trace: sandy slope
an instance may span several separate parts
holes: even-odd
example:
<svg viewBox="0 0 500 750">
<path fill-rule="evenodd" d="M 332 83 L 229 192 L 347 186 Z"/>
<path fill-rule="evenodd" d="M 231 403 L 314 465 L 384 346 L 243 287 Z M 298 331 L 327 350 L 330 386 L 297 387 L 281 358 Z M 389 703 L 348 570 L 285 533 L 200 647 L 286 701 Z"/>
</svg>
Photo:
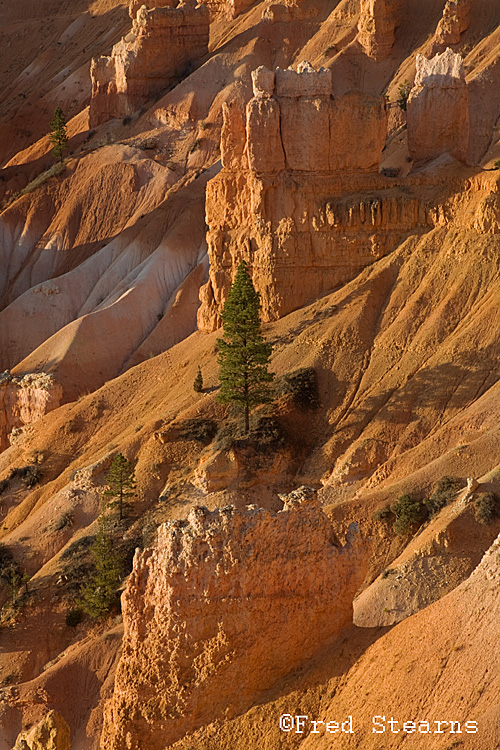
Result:
<svg viewBox="0 0 500 750">
<path fill-rule="evenodd" d="M 266 487 L 233 487 L 206 497 L 191 482 L 202 448 L 184 440 L 163 445 L 153 435 L 177 418 L 207 415 L 221 421 L 225 411 L 215 404 L 217 335 L 194 333 L 198 291 L 205 275 L 204 184 L 217 170 L 221 104 L 232 97 L 243 103 L 250 97 L 249 72 L 259 64 L 284 66 L 304 58 L 333 68 L 336 94 L 355 86 L 396 97 L 398 84 L 412 75 L 416 51 L 429 52 L 444 2 L 412 4 L 398 32 L 392 56 L 379 67 L 363 56 L 354 38 L 359 9 L 354 0 L 318 4 L 318 17 L 286 25 L 261 23 L 261 2 L 233 21 L 212 25 L 211 54 L 202 66 L 126 128 L 120 122 L 104 126 L 86 144 L 89 58 L 109 50 L 129 24 L 123 2 L 72 3 L 71 12 L 59 2 L 28 3 L 20 26 L 14 1 L 4 0 L 0 50 L 0 143 L 3 189 L 19 189 L 40 172 L 47 159 L 46 124 L 57 102 L 71 115 L 72 155 L 65 174 L 12 204 L 0 217 L 0 368 L 52 370 L 63 384 L 68 403 L 25 431 L 24 438 L 0 455 L 0 480 L 14 467 L 40 461 L 43 483 L 31 492 L 15 481 L 3 495 L 1 539 L 33 575 L 34 598 L 15 629 L 1 632 L 0 749 L 9 750 L 23 723 L 38 721 L 49 706 L 59 709 L 71 725 L 77 750 L 97 749 L 103 698 L 109 696 L 120 630 L 114 622 L 69 633 L 63 621 L 72 600 L 59 595 L 60 553 L 77 534 L 92 533 L 104 472 L 118 449 L 135 462 L 138 485 L 137 512 L 154 512 L 156 520 L 184 515 L 191 503 L 276 503 L 276 492 L 305 481 L 317 485 L 340 530 L 356 519 L 374 543 L 373 577 L 404 552 L 404 543 L 371 522 L 373 509 L 407 491 L 423 494 L 443 474 L 478 477 L 495 489 L 500 445 L 498 393 L 500 273 L 496 175 L 449 167 L 444 180 L 460 184 L 435 230 L 410 236 L 394 253 L 373 265 L 347 286 L 265 328 L 274 345 L 273 368 L 278 375 L 306 365 L 317 371 L 322 405 L 316 414 L 288 411 L 281 403 L 277 415 L 293 441 L 302 443 L 299 463 L 266 478 Z M 489 750 L 498 744 L 498 667 L 496 659 L 498 566 L 497 547 L 468 581 L 389 631 L 353 628 L 342 644 L 330 644 L 317 661 L 285 678 L 248 714 L 201 732 L 178 749 L 330 747 L 328 738 L 279 733 L 279 713 L 310 713 L 315 719 L 353 714 L 358 730 L 352 740 L 340 736 L 337 745 L 373 749 L 400 746 L 399 735 L 371 735 L 370 717 L 380 712 L 404 718 L 479 720 L 479 734 L 459 736 L 464 748 Z M 488 167 L 498 158 L 498 10 L 494 0 L 481 0 L 463 41 L 475 117 L 471 156 Z M 491 541 L 491 533 L 479 533 L 469 512 L 461 531 L 472 547 L 462 556 L 474 565 Z M 74 525 L 60 534 L 51 525 L 67 509 L 74 511 Z M 424 747 L 452 750 L 454 737 L 432 735 Z M 168 482 L 178 490 L 167 508 L 156 503 Z M 200 363 L 207 392 L 196 396 L 191 386 Z M 430 583 L 416 578 L 414 588 L 424 591 L 419 604 L 428 604 Z M 78 487 L 70 476 L 77 469 L 87 469 L 88 483 Z M 449 531 L 453 521 L 441 518 L 442 530 L 429 526 L 428 537 Z M 406 163 L 405 140 L 394 147 L 398 164 Z M 452 584 L 461 580 L 458 544 Z M 142 148 L 152 134 L 159 142 L 154 150 Z M 423 747 L 411 734 L 402 747 Z M 380 592 L 372 607 L 380 610 Z"/>
<path fill-rule="evenodd" d="M 315 416 L 299 415 L 299 431 L 312 431 L 312 457 L 289 483 L 324 478 L 323 500 L 333 503 L 362 491 L 351 513 L 370 528 L 369 513 L 381 499 L 397 497 L 403 489 L 424 490 L 444 473 L 480 476 L 497 465 L 498 443 L 497 375 L 494 368 L 499 348 L 496 322 L 499 278 L 493 236 L 484 242 L 439 230 L 411 243 L 405 243 L 397 252 L 374 265 L 348 286 L 266 328 L 277 347 L 272 364 L 278 374 L 302 365 L 313 365 L 318 373 L 323 408 Z M 31 493 L 4 496 L 10 510 L 4 521 L 3 539 L 21 556 L 28 551 L 35 567 L 45 564 L 41 577 L 58 569 L 50 558 L 67 543 L 67 537 L 51 537 L 39 531 L 38 513 L 50 519 L 56 493 L 68 490 L 70 470 L 96 464 L 95 481 L 99 481 L 117 446 L 136 462 L 142 508 L 153 504 L 176 461 L 196 462 L 196 453 L 190 457 L 181 443 L 177 458 L 153 438 L 152 432 L 179 413 L 212 412 L 214 395 L 197 396 L 191 389 L 198 362 L 202 365 L 206 386 L 215 385 L 217 371 L 213 349 L 216 335 L 195 334 L 166 353 L 135 367 L 79 402 L 54 411 L 32 428 L 25 441 L 0 456 L 0 467 L 23 464 L 35 452 L 43 454 L 44 485 Z M 71 533 L 86 526 L 93 514 L 81 515 Z M 186 509 L 200 494 L 186 494 L 183 501 Z M 45 658 L 56 656 L 59 646 L 56 640 Z M 239 497 L 238 488 L 218 501 Z M 457 281 L 445 283 L 452 267 Z M 474 543 L 486 547 L 489 540 L 477 537 Z M 159 465 L 157 478 L 150 473 L 153 463 Z M 452 308 L 460 313 L 450 317 Z"/>
</svg>

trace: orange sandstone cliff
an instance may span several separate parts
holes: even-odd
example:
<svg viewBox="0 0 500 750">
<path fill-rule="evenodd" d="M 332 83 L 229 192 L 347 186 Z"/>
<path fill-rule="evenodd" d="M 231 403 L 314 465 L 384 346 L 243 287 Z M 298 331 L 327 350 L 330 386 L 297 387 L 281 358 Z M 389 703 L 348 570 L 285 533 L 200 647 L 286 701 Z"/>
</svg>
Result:
<svg viewBox="0 0 500 750">
<path fill-rule="evenodd" d="M 22 377 L 12 377 L 8 371 L 0 375 L 0 451 L 8 447 L 10 435 L 14 441 L 13 431 L 18 434 L 24 426 L 36 421 L 48 412 L 58 407 L 62 399 L 62 389 L 52 376 L 42 373 L 27 374 Z"/>
<path fill-rule="evenodd" d="M 408 145 L 410 157 L 416 164 L 431 160 L 443 153 L 448 153 L 459 161 L 466 162 L 469 139 L 469 110 L 468 91 L 462 57 L 448 48 L 442 53 L 427 61 L 422 55 L 417 55 L 416 64 L 417 69 L 414 85 L 410 93 L 407 105 Z"/>
<path fill-rule="evenodd" d="M 499 494 L 500 230 L 500 96 L 500 22 L 497 0 L 363 0 L 209 1 L 204 4 L 110 0 L 65 4 L 57 0 L 3 0 L 0 42 L 0 370 L 8 370 L 0 384 L 0 574 L 13 559 L 31 579 L 12 594 L 8 578 L 0 577 L 0 749 L 73 750 L 323 750 L 332 737 L 281 731 L 279 716 L 300 713 L 316 719 L 354 717 L 355 735 L 335 737 L 337 746 L 377 750 L 401 746 L 401 735 L 371 733 L 371 717 L 382 712 L 400 719 L 477 720 L 479 732 L 405 737 L 408 748 L 490 750 L 500 744 L 496 642 L 498 630 L 498 542 L 499 523 L 494 496 Z M 218 403 L 217 339 L 221 308 L 240 258 L 245 258 L 261 296 L 264 335 L 272 344 L 277 398 L 255 410 L 249 436 L 239 434 L 235 414 Z M 92 569 L 91 552 L 107 470 L 118 451 L 133 463 L 138 487 L 125 523 L 112 522 L 113 543 L 124 552 L 123 606 L 98 623 L 87 617 L 73 627 L 67 620 Z M 406 493 L 423 504 L 444 476 L 459 481 L 442 510 L 402 536 L 395 533 L 391 504 Z M 64 169 L 43 172 L 52 162 L 47 124 L 59 104 L 69 119 Z M 306 375 L 317 389 L 314 407 L 294 391 Z M 406 114 L 397 105 L 401 83 L 412 88 Z M 192 390 L 198 366 L 203 370 L 204 390 Z M 317 503 L 307 490 L 289 492 L 302 483 L 317 488 Z"/>
<path fill-rule="evenodd" d="M 339 636 L 352 620 L 352 598 L 366 571 L 366 556 L 353 528 L 344 547 L 339 546 L 330 522 L 305 488 L 297 493 L 276 515 L 254 505 L 241 512 L 232 505 L 210 512 L 204 507 L 194 507 L 185 522 L 174 521 L 159 528 L 156 548 L 136 554 L 134 566 L 123 600 L 124 629 L 123 652 L 117 670 L 113 697 L 106 707 L 101 746 L 104 750 L 160 750 L 197 728 L 223 716 L 228 718 L 246 710 L 282 677 L 313 656 L 327 641 Z"/>
</svg>

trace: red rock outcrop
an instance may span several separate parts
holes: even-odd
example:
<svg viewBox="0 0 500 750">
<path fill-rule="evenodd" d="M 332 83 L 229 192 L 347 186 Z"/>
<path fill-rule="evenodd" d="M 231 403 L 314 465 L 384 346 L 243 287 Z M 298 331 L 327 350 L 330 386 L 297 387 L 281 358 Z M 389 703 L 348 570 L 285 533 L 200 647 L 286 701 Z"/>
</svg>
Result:
<svg viewBox="0 0 500 750">
<path fill-rule="evenodd" d="M 444 153 L 448 153 L 459 161 L 465 162 L 469 138 L 469 112 L 468 93 L 462 57 L 448 48 L 442 54 L 438 54 L 429 60 L 417 54 L 415 82 L 408 99 L 407 111 L 408 144 L 410 156 L 415 163 L 421 163 L 432 160 Z"/>
<path fill-rule="evenodd" d="M 352 91 L 336 99 L 331 96 L 331 71 L 315 71 L 306 63 L 301 63 L 299 72 L 278 69 L 275 74 L 262 66 L 253 73 L 254 96 L 246 107 L 246 123 L 235 105 L 225 107 L 221 142 L 222 170 L 207 186 L 206 214 L 210 263 L 209 280 L 200 293 L 202 303 L 198 313 L 198 327 L 210 332 L 220 326 L 220 313 L 235 271 L 241 259 L 245 259 L 252 271 L 254 283 L 261 296 L 263 320 L 276 320 L 329 290 L 350 280 L 363 268 L 392 250 L 409 230 L 432 224 L 427 211 L 414 191 L 397 192 L 395 182 L 377 174 L 386 134 L 386 113 L 383 99 Z"/>
<path fill-rule="evenodd" d="M 301 488 L 286 498 L 285 509 L 275 514 L 252 505 L 242 512 L 230 506 L 210 512 L 201 506 L 192 508 L 187 521 L 173 521 L 159 527 L 157 548 L 136 553 L 133 570 L 123 597 L 124 634 L 122 658 L 117 670 L 113 697 L 106 706 L 101 744 L 102 750 L 161 750 L 187 733 L 220 717 L 239 714 L 284 676 L 313 655 L 326 642 L 338 636 L 352 621 L 352 599 L 365 574 L 367 556 L 363 543 L 351 544 L 357 527 L 351 528 L 346 546 L 338 546 L 331 523 L 309 491 Z"/>
<path fill-rule="evenodd" d="M 195 0 L 178 3 L 178 0 L 158 0 L 151 9 L 133 0 L 129 9 L 133 22 L 132 31 L 114 46 L 110 57 L 103 56 L 93 59 L 91 64 L 92 94 L 89 117 L 90 127 L 94 127 L 112 118 L 130 115 L 149 99 L 157 95 L 180 77 L 189 65 L 203 57 L 208 51 L 209 27 L 209 9 L 204 5 L 195 5 Z"/>
<path fill-rule="evenodd" d="M 367 55 L 377 61 L 384 60 L 390 55 L 394 41 L 395 28 L 400 24 L 400 14 L 402 6 L 402 0 L 361 0 L 361 11 L 358 26 L 358 32 L 357 39 L 365 51 Z"/>
<path fill-rule="evenodd" d="M 9 445 L 9 435 L 15 430 L 23 427 L 36 421 L 49 412 L 59 407 L 62 400 L 62 387 L 54 378 L 45 373 L 30 373 L 20 377 L 13 377 L 8 371 L 0 375 L 0 451 L 5 450 Z"/>
<path fill-rule="evenodd" d="M 446 4 L 443 11 L 443 15 L 436 30 L 435 38 L 437 43 L 444 46 L 451 44 L 457 44 L 460 40 L 461 34 L 468 29 L 470 22 L 470 0 L 447 0 Z"/>
</svg>

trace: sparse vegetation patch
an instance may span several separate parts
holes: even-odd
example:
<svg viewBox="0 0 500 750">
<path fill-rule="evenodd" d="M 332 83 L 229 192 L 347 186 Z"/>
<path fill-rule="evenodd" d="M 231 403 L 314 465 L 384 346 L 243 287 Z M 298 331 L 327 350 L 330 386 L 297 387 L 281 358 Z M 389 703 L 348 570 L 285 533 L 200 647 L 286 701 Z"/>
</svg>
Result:
<svg viewBox="0 0 500 750">
<path fill-rule="evenodd" d="M 282 376 L 277 383 L 276 392 L 278 396 L 289 395 L 295 404 L 299 407 L 305 410 L 314 410 L 320 407 L 320 403 L 316 371 L 310 367 L 308 368 L 301 368 Z"/>
<path fill-rule="evenodd" d="M 500 517 L 500 498 L 494 492 L 488 492 L 478 496 L 474 503 L 475 509 L 475 517 L 478 522 L 484 525 L 489 525 L 495 520 Z"/>
<path fill-rule="evenodd" d="M 271 416 L 260 416 L 250 421 L 249 432 L 245 432 L 244 427 L 240 421 L 228 421 L 224 423 L 217 434 L 215 447 L 220 450 L 228 450 L 232 447 L 239 448 L 249 447 L 260 453 L 273 452 L 283 447 L 286 442 L 286 436 L 282 427 L 278 420 Z"/>
<path fill-rule="evenodd" d="M 207 445 L 215 436 L 217 432 L 217 423 L 211 419 L 195 418 L 182 421 L 177 425 L 180 439 L 185 440 L 193 440 Z"/>
<path fill-rule="evenodd" d="M 443 476 L 437 483 L 430 498 L 425 499 L 424 502 L 428 510 L 431 517 L 435 515 L 452 500 L 455 495 L 464 487 L 466 483 L 463 479 L 455 477 Z"/>
<path fill-rule="evenodd" d="M 372 516 L 372 519 L 376 521 L 388 521 L 393 514 L 389 506 L 383 506 L 375 511 Z"/>
<path fill-rule="evenodd" d="M 390 508 L 396 517 L 393 528 L 396 533 L 401 536 L 405 536 L 410 532 L 413 527 L 422 523 L 427 518 L 428 512 L 426 506 L 419 500 L 414 498 L 408 494 L 404 494 L 393 503 Z"/>
</svg>

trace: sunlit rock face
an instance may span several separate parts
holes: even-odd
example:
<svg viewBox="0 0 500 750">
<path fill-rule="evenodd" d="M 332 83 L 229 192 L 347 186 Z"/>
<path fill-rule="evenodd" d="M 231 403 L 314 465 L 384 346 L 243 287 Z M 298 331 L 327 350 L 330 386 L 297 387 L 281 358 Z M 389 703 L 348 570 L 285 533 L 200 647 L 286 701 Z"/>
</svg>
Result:
<svg viewBox="0 0 500 750">
<path fill-rule="evenodd" d="M 401 238 L 400 230 L 426 221 L 417 204 L 406 196 L 386 196 L 376 191 L 385 185 L 378 172 L 387 129 L 386 107 L 383 98 L 352 91 L 339 98 L 333 98 L 331 70 L 316 70 L 304 61 L 296 70 L 270 70 L 262 66 L 253 72 L 253 96 L 243 113 L 234 105 L 225 105 L 221 140 L 222 172 L 207 184 L 206 212 L 210 266 L 209 282 L 202 289 L 198 323 L 200 330 L 211 331 L 220 326 L 220 313 L 237 266 L 243 258 L 252 270 L 253 281 L 261 296 L 263 320 L 274 320 L 305 304 L 324 292 L 353 278 L 359 271 L 394 247 L 392 229 Z"/>
<path fill-rule="evenodd" d="M 339 635 L 352 620 L 352 599 L 365 574 L 367 552 L 352 527 L 345 546 L 338 545 L 331 523 L 308 488 L 301 488 L 285 498 L 284 509 L 276 514 L 251 505 L 243 512 L 229 506 L 211 512 L 201 506 L 192 508 L 187 521 L 174 521 L 159 527 L 157 548 L 136 553 L 133 570 L 122 600 L 124 623 L 123 654 L 116 674 L 114 694 L 106 707 L 101 746 L 104 750 L 161 750 L 190 731 L 228 713 L 234 716 L 248 708 L 262 693 L 312 655 L 325 642 Z"/>
<path fill-rule="evenodd" d="M 415 81 L 408 100 L 407 111 L 408 141 L 410 157 L 417 163 L 428 161 L 446 153 L 465 163 L 469 138 L 469 107 L 468 92 L 462 57 L 448 48 L 441 54 L 437 54 L 430 61 L 421 55 L 417 55 L 417 68 Z"/>
</svg>

